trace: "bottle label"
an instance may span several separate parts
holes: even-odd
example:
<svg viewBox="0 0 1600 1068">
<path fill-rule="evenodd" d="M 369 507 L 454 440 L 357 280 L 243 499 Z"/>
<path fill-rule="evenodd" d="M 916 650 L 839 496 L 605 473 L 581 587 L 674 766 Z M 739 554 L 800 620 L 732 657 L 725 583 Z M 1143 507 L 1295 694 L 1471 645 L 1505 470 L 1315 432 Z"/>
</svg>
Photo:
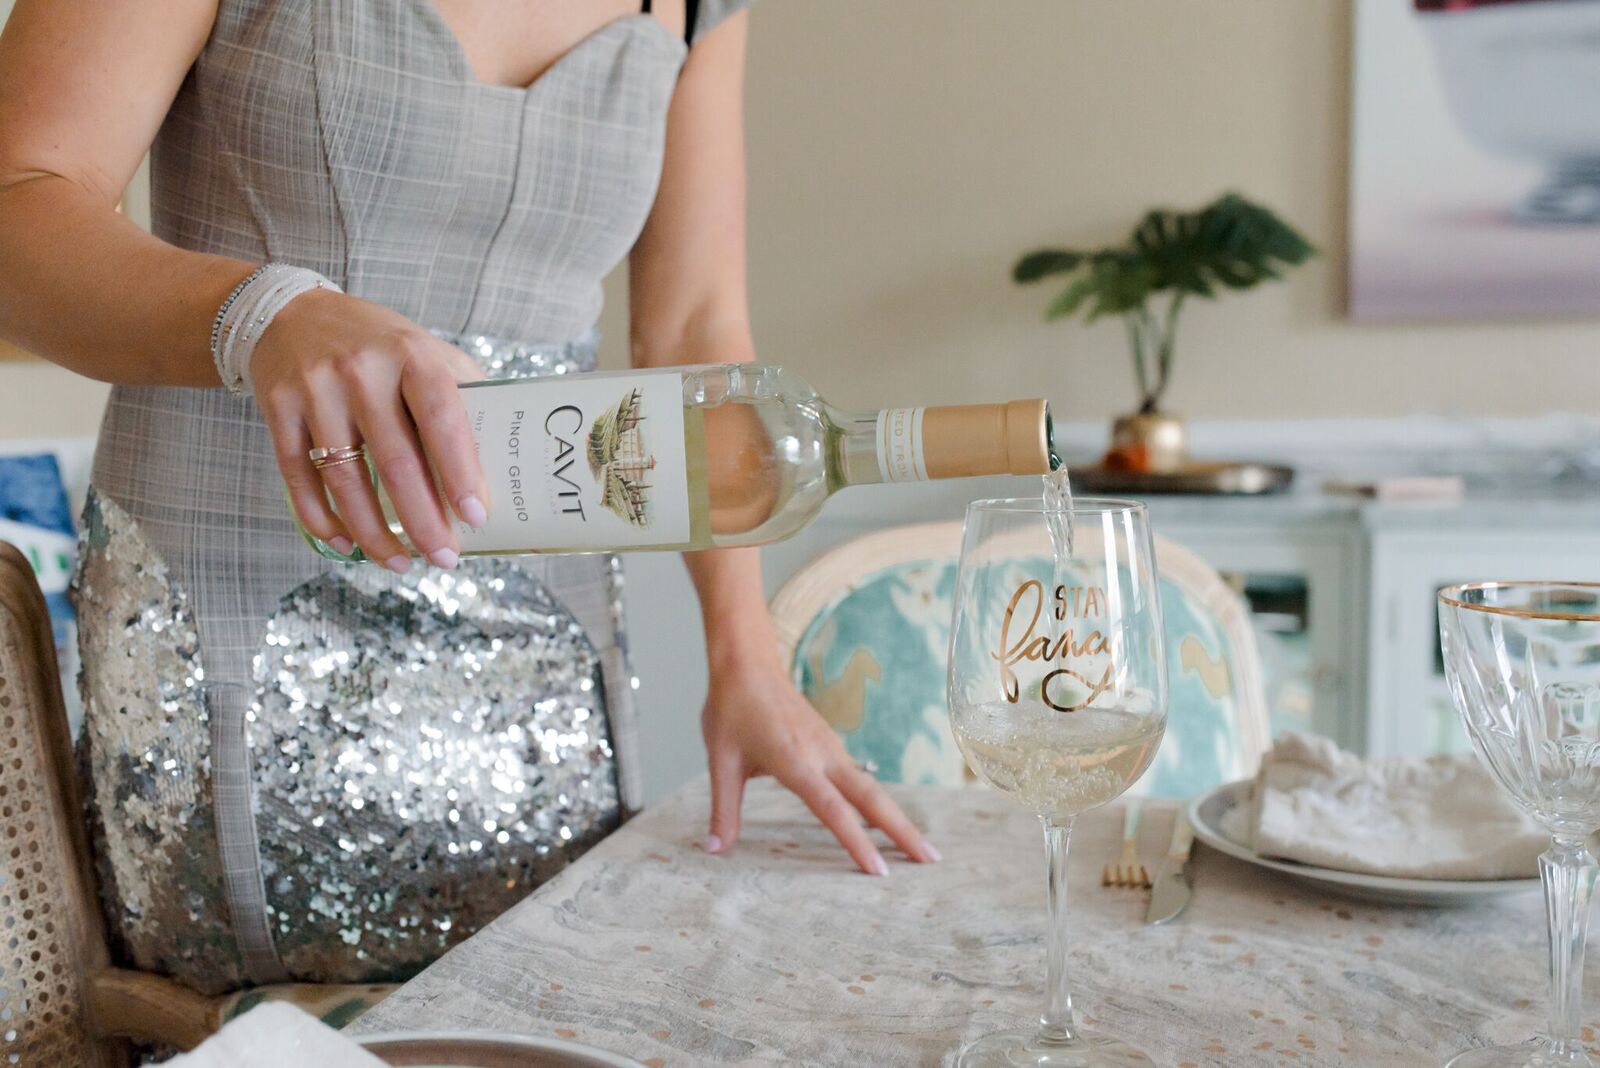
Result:
<svg viewBox="0 0 1600 1068">
<path fill-rule="evenodd" d="M 682 374 L 664 372 L 564 376 L 469 385 L 460 389 L 490 492 L 489 520 L 480 532 L 458 523 L 461 547 L 467 551 L 510 552 L 545 549 L 576 550 L 679 545 L 691 540 Z"/>
<path fill-rule="evenodd" d="M 914 481 L 924 481 L 929 478 L 924 460 L 923 439 L 924 407 L 884 409 L 878 413 L 876 430 L 878 462 L 882 481 L 886 483 Z"/>
</svg>

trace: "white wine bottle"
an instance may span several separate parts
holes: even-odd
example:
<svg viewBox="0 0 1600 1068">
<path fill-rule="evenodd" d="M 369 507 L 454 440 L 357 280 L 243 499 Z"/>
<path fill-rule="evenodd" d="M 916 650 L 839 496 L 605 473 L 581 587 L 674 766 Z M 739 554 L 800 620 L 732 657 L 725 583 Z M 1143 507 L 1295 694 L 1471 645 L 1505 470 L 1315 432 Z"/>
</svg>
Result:
<svg viewBox="0 0 1600 1068">
<path fill-rule="evenodd" d="M 460 386 L 491 496 L 488 523 L 479 530 L 457 523 L 462 555 L 695 549 L 755 545 L 792 536 L 816 516 L 827 497 L 845 486 L 991 474 L 1039 475 L 1056 468 L 1048 406 L 1043 400 L 844 413 L 828 404 L 797 376 L 778 367 L 734 364 L 479 382 Z M 342 554 L 302 529 L 308 541 L 324 556 L 343 560 L 366 559 Z M 380 483 L 379 498 L 396 536 L 406 536 Z"/>
</svg>

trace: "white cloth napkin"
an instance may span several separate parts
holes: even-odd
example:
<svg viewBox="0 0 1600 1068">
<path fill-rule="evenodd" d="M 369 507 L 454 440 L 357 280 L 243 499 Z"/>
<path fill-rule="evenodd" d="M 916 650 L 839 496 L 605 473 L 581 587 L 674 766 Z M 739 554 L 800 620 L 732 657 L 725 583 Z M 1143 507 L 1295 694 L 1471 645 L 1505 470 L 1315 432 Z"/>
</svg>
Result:
<svg viewBox="0 0 1600 1068">
<path fill-rule="evenodd" d="M 1549 834 L 1516 806 L 1471 753 L 1423 758 L 1361 758 L 1341 750 L 1328 739 L 1289 732 L 1280 736 L 1263 760 L 1255 785 L 1251 817 L 1252 845 L 1260 855 L 1350 872 L 1420 879 L 1488 880 L 1536 877 L 1538 855 L 1549 846 Z"/>
<path fill-rule="evenodd" d="M 386 1068 L 386 1063 L 305 1011 L 284 1002 L 266 1002 L 227 1023 L 221 1030 L 192 1051 L 165 1063 L 172 1068 Z"/>
</svg>

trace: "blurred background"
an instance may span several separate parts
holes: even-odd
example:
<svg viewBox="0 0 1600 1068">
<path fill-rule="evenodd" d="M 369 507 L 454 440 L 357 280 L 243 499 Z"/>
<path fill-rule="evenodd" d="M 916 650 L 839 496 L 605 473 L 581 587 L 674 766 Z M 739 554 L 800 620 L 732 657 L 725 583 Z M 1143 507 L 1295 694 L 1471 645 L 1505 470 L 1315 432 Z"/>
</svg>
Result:
<svg viewBox="0 0 1600 1068">
<path fill-rule="evenodd" d="M 1458 172 L 1461 154 L 1496 155 L 1474 141 L 1429 45 L 1423 18 L 1500 18 L 1498 11 L 1431 11 L 1403 0 L 1223 0 L 1182 4 L 1164 0 L 931 0 L 915 5 L 819 0 L 762 0 L 753 13 L 748 93 L 750 297 L 761 359 L 796 369 L 834 403 L 854 409 L 1048 396 L 1073 459 L 1091 465 L 1105 450 L 1110 420 L 1136 407 L 1125 332 L 1114 315 L 1094 323 L 1042 321 L 1053 288 L 1015 286 L 1009 272 L 1020 254 L 1040 246 L 1095 247 L 1122 240 L 1149 208 L 1194 209 L 1236 189 L 1294 225 L 1320 252 L 1278 284 L 1186 306 L 1166 408 L 1185 419 L 1194 456 L 1268 461 L 1296 468 L 1292 490 L 1265 497 L 1151 495 L 1157 529 L 1196 550 L 1249 596 L 1262 638 L 1275 722 L 1317 729 L 1370 751 L 1420 751 L 1458 746 L 1437 666 L 1431 590 L 1452 580 L 1553 569 L 1600 579 L 1600 434 L 1592 418 L 1600 395 L 1600 317 L 1579 302 L 1486 321 L 1426 300 L 1352 316 L 1351 292 L 1430 268 L 1387 261 L 1375 284 L 1350 275 L 1352 233 L 1389 234 L 1388 214 L 1363 215 L 1350 190 L 1432 187 L 1404 158 L 1407 128 L 1379 120 L 1402 102 L 1452 147 L 1438 165 Z M 647 772 L 652 797 L 697 771 L 699 687 L 693 601 L 675 559 L 632 559 L 635 648 L 658 765 Z M 94 435 L 105 388 L 34 360 L 0 362 L 0 429 L 18 453 Z M 773 585 L 825 546 L 887 521 L 958 517 L 965 499 L 1018 487 L 969 484 L 840 497 L 806 538 L 768 552 Z M 626 353 L 625 282 L 614 278 L 603 326 L 611 366 Z M 1431 477 L 1420 504 L 1387 501 L 1393 478 Z M 1597 246 L 1594 226 L 1559 236 L 1581 265 Z M 59 446 L 69 488 L 81 484 L 86 450 Z M 1509 205 L 1481 205 L 1496 227 L 1514 214 Z M 1580 291 L 1600 291 L 1600 275 L 1578 273 Z M 140 219 L 144 197 L 136 183 L 127 210 Z M 1592 17 L 1594 2 L 1559 4 Z M 1468 240 L 1453 258 L 1478 257 Z M 1550 7 L 1527 0 L 1498 8 Z"/>
<path fill-rule="evenodd" d="M 996 385 L 1050 396 L 1063 415 L 1099 418 L 1127 407 L 1129 385 L 1122 330 L 1114 321 L 1086 330 L 1040 326 L 1041 294 L 1010 285 L 1007 272 L 1018 253 L 1042 244 L 1097 245 L 1121 236 L 1148 206 L 1196 206 L 1226 189 L 1239 188 L 1292 221 L 1326 253 L 1279 285 L 1223 306 L 1190 309 L 1171 406 L 1191 418 L 1303 418 L 1440 414 L 1534 415 L 1600 394 L 1600 322 L 1380 326 L 1352 323 L 1345 314 L 1345 252 L 1353 26 L 1350 0 L 1224 0 L 1197 5 L 1150 0 L 1014 0 L 992 5 L 930 0 L 915 9 L 835 0 L 761 0 L 752 14 L 748 94 L 751 300 L 762 359 L 800 369 L 824 395 L 855 406 L 954 402 L 994 394 Z M 102 389 L 45 365 L 0 368 L 0 426 L 15 434 L 88 434 L 96 429 Z M 627 331 L 618 286 L 604 325 L 615 363 Z"/>
</svg>

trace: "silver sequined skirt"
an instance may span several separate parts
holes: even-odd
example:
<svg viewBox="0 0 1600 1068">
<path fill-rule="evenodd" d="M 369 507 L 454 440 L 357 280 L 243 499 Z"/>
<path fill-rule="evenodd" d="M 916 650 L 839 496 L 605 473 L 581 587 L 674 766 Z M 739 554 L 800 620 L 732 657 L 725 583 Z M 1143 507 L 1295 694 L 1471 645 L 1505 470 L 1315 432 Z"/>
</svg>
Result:
<svg viewBox="0 0 1600 1068">
<path fill-rule="evenodd" d="M 631 737 L 631 689 L 621 624 L 619 566 L 606 556 L 467 560 L 453 573 L 420 567 L 404 578 L 369 565 L 327 565 L 295 540 L 269 458 L 248 455 L 265 435 L 243 410 L 233 435 L 246 477 L 171 470 L 173 457 L 204 448 L 213 410 L 161 419 L 174 406 L 244 404 L 213 391 L 130 390 L 112 399 L 85 518 L 77 592 L 86 718 L 82 746 L 102 894 L 124 961 L 209 992 L 271 981 L 360 982 L 404 979 L 501 912 L 618 825 L 629 799 L 618 738 Z M 497 376 L 584 370 L 592 365 L 592 343 L 553 348 L 454 338 Z"/>
</svg>

